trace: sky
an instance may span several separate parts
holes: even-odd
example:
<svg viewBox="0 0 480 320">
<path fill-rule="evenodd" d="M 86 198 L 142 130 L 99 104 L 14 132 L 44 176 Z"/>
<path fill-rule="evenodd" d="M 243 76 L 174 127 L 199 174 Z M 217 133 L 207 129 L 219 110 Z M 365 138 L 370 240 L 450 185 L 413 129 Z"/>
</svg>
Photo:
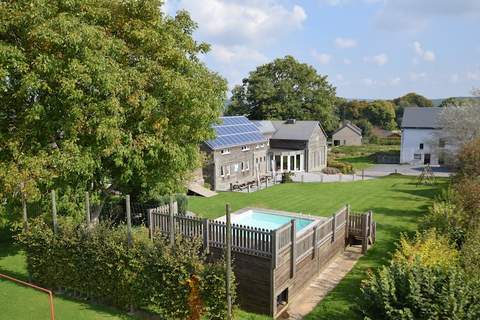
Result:
<svg viewBox="0 0 480 320">
<path fill-rule="evenodd" d="M 211 51 L 201 58 L 207 66 L 227 79 L 230 90 L 258 66 L 288 55 L 313 66 L 319 74 L 328 76 L 328 80 L 337 88 L 337 95 L 347 98 L 380 99 L 394 98 L 410 92 L 417 92 L 429 98 L 444 98 L 452 96 L 469 96 L 473 87 L 480 87 L 480 0 L 296 0 L 167 0 L 163 9 L 167 14 L 174 15 L 177 10 L 186 9 L 198 24 L 198 29 L 194 35 L 194 39 L 211 44 Z"/>
</svg>

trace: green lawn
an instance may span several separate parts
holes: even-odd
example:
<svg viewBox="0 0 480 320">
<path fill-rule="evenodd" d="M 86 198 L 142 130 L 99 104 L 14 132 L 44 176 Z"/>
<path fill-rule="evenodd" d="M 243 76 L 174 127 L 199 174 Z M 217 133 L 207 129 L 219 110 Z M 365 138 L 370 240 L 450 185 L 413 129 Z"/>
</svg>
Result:
<svg viewBox="0 0 480 320">
<path fill-rule="evenodd" d="M 194 197 L 190 198 L 189 209 L 205 217 L 215 218 L 224 214 L 225 203 L 230 203 L 233 211 L 248 206 L 262 207 L 325 216 L 330 215 L 346 203 L 350 203 L 354 211 L 373 210 L 378 227 L 377 244 L 358 262 L 355 267 L 312 313 L 307 319 L 360 319 L 352 309 L 359 294 L 359 285 L 367 270 L 387 262 L 390 253 L 395 247 L 395 243 L 401 232 L 410 232 L 416 229 L 419 219 L 430 204 L 433 196 L 446 184 L 441 180 L 441 184 L 436 186 L 415 186 L 415 178 L 392 176 L 375 180 L 359 181 L 351 183 L 293 184 L 280 185 L 254 193 L 221 193 L 216 197 L 207 199 Z M 48 319 L 48 310 L 47 297 L 42 293 L 0 280 L 0 310 L 2 318 L 9 319 Z M 134 319 L 127 315 L 107 308 L 71 300 L 56 296 L 55 307 L 58 319 Z M 0 244 L 0 272 L 24 279 L 26 278 L 25 257 L 15 246 Z M 245 320 L 261 320 L 269 318 L 239 311 L 237 318 Z"/>
<path fill-rule="evenodd" d="M 380 152 L 384 153 L 399 153 L 400 149 L 400 145 L 388 145 L 366 144 L 367 145 L 355 146 L 346 146 L 332 147 L 330 154 L 331 159 L 352 164 L 355 170 L 360 170 L 369 168 L 375 164 L 374 157 L 375 154 Z"/>
<path fill-rule="evenodd" d="M 347 203 L 351 204 L 353 211 L 358 212 L 373 210 L 374 218 L 377 222 L 377 242 L 342 281 L 316 308 L 306 319 L 360 319 L 361 317 L 351 308 L 355 306 L 359 294 L 360 282 L 365 276 L 366 271 L 387 262 L 389 257 L 401 232 L 411 232 L 416 229 L 420 218 L 426 211 L 436 193 L 447 183 L 443 179 L 438 186 L 421 186 L 417 187 L 415 178 L 396 176 L 390 176 L 380 179 L 347 183 L 301 184 L 285 184 L 254 193 L 221 193 L 213 198 L 190 198 L 189 209 L 203 216 L 213 218 L 223 215 L 225 203 L 230 203 L 234 211 L 247 206 L 268 208 L 326 216 L 330 215 Z M 246 314 L 241 319 L 265 319 Z"/>
</svg>

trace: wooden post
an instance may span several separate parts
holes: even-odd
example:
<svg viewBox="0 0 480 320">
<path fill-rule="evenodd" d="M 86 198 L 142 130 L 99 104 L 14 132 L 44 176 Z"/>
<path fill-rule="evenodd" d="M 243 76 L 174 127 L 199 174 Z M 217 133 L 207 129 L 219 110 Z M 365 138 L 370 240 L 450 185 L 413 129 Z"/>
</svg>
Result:
<svg viewBox="0 0 480 320">
<path fill-rule="evenodd" d="M 362 180 L 364 180 L 364 169 L 362 169 Z"/>
<path fill-rule="evenodd" d="M 355 181 L 355 171 L 352 175 L 352 181 Z"/>
<path fill-rule="evenodd" d="M 293 218 L 291 221 L 291 259 L 290 278 L 293 278 L 295 274 L 296 264 L 296 228 L 295 221 Z"/>
<path fill-rule="evenodd" d="M 271 230 L 270 235 L 271 233 L 271 243 L 272 261 L 272 270 L 276 268 L 277 262 L 277 234 L 276 230 Z"/>
<path fill-rule="evenodd" d="M 90 226 L 91 222 L 90 209 L 89 192 L 87 192 L 89 191 L 85 192 L 85 208 L 86 220 L 87 226 Z"/>
<path fill-rule="evenodd" d="M 339 173 L 339 180 L 341 183 L 342 179 L 342 173 Z"/>
<path fill-rule="evenodd" d="M 265 189 L 269 188 L 268 187 L 268 176 L 265 176 Z"/>
<path fill-rule="evenodd" d="M 336 237 L 336 214 L 333 214 L 332 219 L 332 242 L 334 242 Z"/>
<path fill-rule="evenodd" d="M 153 209 L 148 209 L 147 211 L 148 215 L 149 231 L 149 237 L 153 242 L 154 234 L 154 224 Z"/>
<path fill-rule="evenodd" d="M 321 177 L 321 181 L 323 184 L 324 180 L 324 176 L 322 172 Z"/>
<path fill-rule="evenodd" d="M 349 219 L 350 221 L 351 208 L 349 204 L 347 204 L 346 207 L 346 218 L 345 222 L 346 226 L 345 233 L 345 237 L 348 241 L 349 237 Z"/>
<path fill-rule="evenodd" d="M 207 254 L 209 253 L 209 221 L 208 219 L 204 219 L 203 222 L 203 243 L 204 249 Z"/>
<path fill-rule="evenodd" d="M 368 237 L 367 230 L 368 218 L 368 214 L 363 214 L 362 217 L 362 254 L 367 252 L 368 247 Z"/>
<path fill-rule="evenodd" d="M 304 174 L 302 174 L 301 177 L 301 182 L 303 185 L 304 181 Z"/>
<path fill-rule="evenodd" d="M 174 246 L 175 242 L 175 226 L 174 215 L 173 200 L 173 196 L 170 196 L 169 209 L 169 235 L 170 245 L 173 246 Z"/>
<path fill-rule="evenodd" d="M 315 258 L 316 254 L 316 241 L 317 229 L 318 225 L 315 225 L 313 228 L 313 238 L 312 245 L 313 247 L 312 258 Z"/>
<path fill-rule="evenodd" d="M 55 190 L 53 190 L 51 191 L 52 209 L 52 217 L 54 234 L 57 234 L 58 230 L 57 215 L 56 199 Z"/>
<path fill-rule="evenodd" d="M 247 187 L 248 193 L 250 193 L 250 184 L 248 184 Z"/>
<path fill-rule="evenodd" d="M 126 207 L 127 225 L 127 235 L 128 245 L 130 246 L 132 243 L 132 239 L 131 220 L 131 214 L 130 199 L 130 195 L 126 195 Z"/>
<path fill-rule="evenodd" d="M 231 239 L 231 223 L 230 210 L 230 206 L 228 203 L 226 206 L 226 264 L 226 281 L 227 303 L 227 320 L 230 320 L 232 317 L 232 304 L 231 283 L 231 244 L 232 246 Z"/>
<path fill-rule="evenodd" d="M 24 194 L 22 190 L 22 200 L 23 218 L 23 223 L 24 231 L 27 232 L 29 228 L 28 222 L 27 207 L 25 194 Z"/>
</svg>

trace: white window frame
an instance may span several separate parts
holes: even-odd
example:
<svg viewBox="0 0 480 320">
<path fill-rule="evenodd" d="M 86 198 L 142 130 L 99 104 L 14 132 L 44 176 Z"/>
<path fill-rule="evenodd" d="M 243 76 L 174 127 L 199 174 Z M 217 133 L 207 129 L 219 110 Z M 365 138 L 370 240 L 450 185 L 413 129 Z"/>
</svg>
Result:
<svg viewBox="0 0 480 320">
<path fill-rule="evenodd" d="M 221 152 L 222 155 L 230 154 L 230 149 L 226 148 L 228 149 L 222 149 Z"/>
<path fill-rule="evenodd" d="M 250 149 L 250 147 L 248 146 L 242 146 L 241 149 L 243 152 L 251 150 Z"/>
<path fill-rule="evenodd" d="M 231 167 L 232 166 L 228 165 L 226 167 L 226 175 L 229 176 L 231 175 Z"/>
<path fill-rule="evenodd" d="M 245 171 L 249 171 L 250 167 L 249 169 L 249 160 L 247 160 L 245 164 Z"/>
<path fill-rule="evenodd" d="M 414 156 L 414 160 L 421 160 L 422 159 L 422 155 L 419 153 L 415 153 Z"/>
</svg>

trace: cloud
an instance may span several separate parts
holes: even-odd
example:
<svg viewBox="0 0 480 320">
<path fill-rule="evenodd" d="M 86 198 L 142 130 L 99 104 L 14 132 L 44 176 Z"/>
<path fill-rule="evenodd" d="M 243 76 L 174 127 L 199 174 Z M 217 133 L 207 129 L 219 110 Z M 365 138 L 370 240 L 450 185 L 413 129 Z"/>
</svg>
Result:
<svg viewBox="0 0 480 320">
<path fill-rule="evenodd" d="M 394 86 L 398 86 L 400 84 L 401 80 L 401 78 L 400 77 L 396 77 L 391 79 L 390 78 L 389 85 Z"/>
<path fill-rule="evenodd" d="M 189 11 L 194 21 L 198 22 L 199 28 L 199 33 L 203 39 L 216 43 L 220 43 L 224 45 L 255 43 L 263 43 L 281 36 L 283 33 L 302 28 L 303 22 L 308 18 L 304 8 L 298 5 L 288 8 L 276 1 L 270 0 L 231 0 L 227 1 L 215 0 L 169 0 L 168 5 L 170 13 L 180 9 L 185 9 Z"/>
<path fill-rule="evenodd" d="M 242 46 L 233 46 L 213 45 L 211 52 L 213 57 L 218 61 L 227 64 L 237 63 L 244 62 L 265 63 L 269 59 L 257 50 Z"/>
<path fill-rule="evenodd" d="M 476 0 L 385 0 L 383 7 L 376 13 L 375 24 L 380 28 L 395 31 L 419 31 L 429 26 L 434 18 L 441 16 L 473 17 L 475 18 L 480 17 L 480 1 Z"/>
<path fill-rule="evenodd" d="M 361 81 L 363 85 L 370 87 L 376 84 L 376 83 L 373 79 L 369 78 L 363 78 Z"/>
<path fill-rule="evenodd" d="M 424 60 L 429 62 L 433 62 L 436 60 L 436 56 L 434 52 L 429 50 L 425 50 L 422 46 L 420 42 L 416 41 L 414 42 L 413 43 L 413 47 L 415 52 L 417 56 Z M 414 62 L 417 62 L 417 60 L 414 60 Z"/>
<path fill-rule="evenodd" d="M 372 63 L 378 66 L 382 66 L 386 64 L 388 62 L 388 58 L 387 54 L 383 53 L 380 53 L 380 54 L 373 56 L 370 57 L 368 56 L 364 58 L 364 61 L 368 63 Z"/>
<path fill-rule="evenodd" d="M 346 58 L 345 59 L 344 57 L 343 62 L 345 65 L 350 65 L 352 62 L 350 59 Z"/>
<path fill-rule="evenodd" d="M 460 80 L 460 78 L 458 74 L 452 74 L 449 79 L 451 83 L 458 83 Z"/>
<path fill-rule="evenodd" d="M 410 80 L 415 82 L 416 81 L 423 79 L 425 79 L 427 76 L 428 75 L 424 72 L 417 73 L 415 72 L 411 72 L 409 76 L 410 76 Z"/>
<path fill-rule="evenodd" d="M 359 0 L 319 0 L 318 2 L 322 5 L 330 6 L 334 7 L 338 6 L 342 6 L 353 3 L 354 3 Z M 384 1 L 385 0 L 362 0 L 362 2 L 368 4 L 372 4 Z"/>
<path fill-rule="evenodd" d="M 468 80 L 479 81 L 480 79 L 480 72 L 474 72 L 471 71 L 467 72 L 466 76 Z"/>
<path fill-rule="evenodd" d="M 332 57 L 330 54 L 324 53 L 318 53 L 318 52 L 314 50 L 312 53 L 312 55 L 320 64 L 325 65 L 330 63 L 332 59 Z"/>
<path fill-rule="evenodd" d="M 346 49 L 347 48 L 352 48 L 357 46 L 357 41 L 353 39 L 349 38 L 343 38 L 339 37 L 335 39 L 335 46 L 338 48 Z"/>
</svg>

